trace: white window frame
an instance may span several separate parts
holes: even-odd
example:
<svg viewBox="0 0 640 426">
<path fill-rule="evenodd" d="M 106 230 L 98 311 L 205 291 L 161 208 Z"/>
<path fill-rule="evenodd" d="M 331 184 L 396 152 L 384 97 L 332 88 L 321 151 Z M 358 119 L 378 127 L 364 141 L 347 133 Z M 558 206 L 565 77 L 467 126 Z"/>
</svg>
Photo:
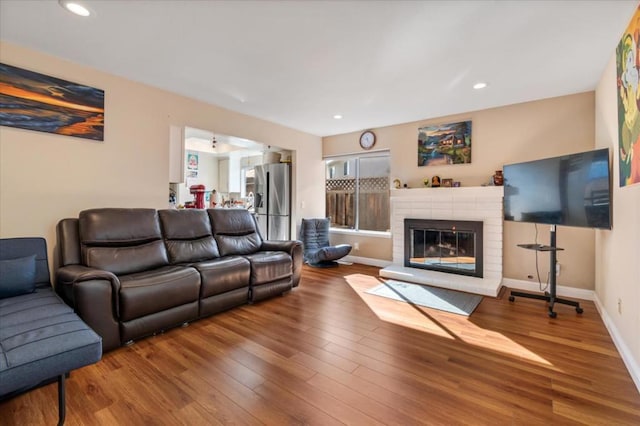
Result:
<svg viewBox="0 0 640 426">
<path fill-rule="evenodd" d="M 353 235 L 391 239 L 391 231 L 359 230 L 359 193 L 360 187 L 359 183 L 360 175 L 360 158 L 387 157 L 389 160 L 389 167 L 391 158 L 389 150 L 378 150 L 373 152 L 361 153 L 356 153 L 341 155 L 334 155 L 322 157 L 325 164 L 325 181 L 330 178 L 327 174 L 327 166 L 326 162 L 329 160 L 343 160 L 347 161 L 355 159 L 355 178 L 357 182 L 355 190 L 356 215 L 355 216 L 355 229 L 349 229 L 330 227 L 330 233 L 349 235 Z M 391 225 L 391 219 L 389 216 L 389 222 Z M 326 197 L 326 188 L 325 195 Z"/>
</svg>

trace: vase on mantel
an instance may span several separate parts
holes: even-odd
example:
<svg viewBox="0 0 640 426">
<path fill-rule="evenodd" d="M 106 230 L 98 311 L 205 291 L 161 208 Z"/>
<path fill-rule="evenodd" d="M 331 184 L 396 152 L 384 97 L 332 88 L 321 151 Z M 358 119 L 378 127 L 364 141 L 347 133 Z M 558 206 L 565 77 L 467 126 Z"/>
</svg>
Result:
<svg viewBox="0 0 640 426">
<path fill-rule="evenodd" d="M 493 181 L 494 185 L 499 186 L 503 186 L 504 182 L 504 178 L 502 170 L 496 170 L 494 175 L 493 176 Z"/>
</svg>

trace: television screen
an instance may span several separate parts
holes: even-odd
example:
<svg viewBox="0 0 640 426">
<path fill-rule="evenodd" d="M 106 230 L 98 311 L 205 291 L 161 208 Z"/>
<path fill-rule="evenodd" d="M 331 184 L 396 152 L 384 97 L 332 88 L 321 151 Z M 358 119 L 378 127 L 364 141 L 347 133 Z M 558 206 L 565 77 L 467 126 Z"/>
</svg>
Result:
<svg viewBox="0 0 640 426">
<path fill-rule="evenodd" d="M 611 210 L 610 206 L 611 194 L 609 163 L 609 152 L 607 148 L 597 150 L 521 163 L 505 165 L 503 170 L 504 178 L 504 219 L 510 221 L 611 229 Z"/>
</svg>

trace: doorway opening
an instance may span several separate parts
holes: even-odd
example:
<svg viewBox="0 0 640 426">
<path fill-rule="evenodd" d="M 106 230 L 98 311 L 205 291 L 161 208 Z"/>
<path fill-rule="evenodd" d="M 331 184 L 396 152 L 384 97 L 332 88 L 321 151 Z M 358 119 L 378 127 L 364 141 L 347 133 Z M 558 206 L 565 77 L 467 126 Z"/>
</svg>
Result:
<svg viewBox="0 0 640 426">
<path fill-rule="evenodd" d="M 245 208 L 256 215 L 256 219 L 264 219 L 258 217 L 260 207 L 255 204 L 258 192 L 264 201 L 268 194 L 264 194 L 265 188 L 259 188 L 259 181 L 264 173 L 264 164 L 288 164 L 290 169 L 293 152 L 282 148 L 264 144 L 260 142 L 186 126 L 182 131 L 180 158 L 176 161 L 181 162 L 181 168 L 172 178 L 169 197 L 170 207 L 181 208 L 193 207 L 194 196 L 191 189 L 195 185 L 204 185 L 204 208 Z M 282 188 L 282 194 L 291 199 L 290 182 L 288 189 Z M 261 231 L 267 237 L 267 224 Z M 290 216 L 290 206 L 285 212 Z M 170 157 L 170 161 L 175 163 L 176 159 Z M 278 182 L 276 186 L 284 186 Z"/>
</svg>

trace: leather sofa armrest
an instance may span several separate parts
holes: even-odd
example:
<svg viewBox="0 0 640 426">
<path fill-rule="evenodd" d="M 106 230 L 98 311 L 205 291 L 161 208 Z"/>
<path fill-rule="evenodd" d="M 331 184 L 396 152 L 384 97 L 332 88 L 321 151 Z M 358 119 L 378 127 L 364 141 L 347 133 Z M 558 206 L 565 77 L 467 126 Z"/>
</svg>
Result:
<svg viewBox="0 0 640 426">
<path fill-rule="evenodd" d="M 293 287 L 298 287 L 301 277 L 303 261 L 303 245 L 301 241 L 297 240 L 288 240 L 284 241 L 276 240 L 266 240 L 262 242 L 261 251 L 283 251 L 288 253 L 292 258 L 293 268 L 292 283 Z"/>
<path fill-rule="evenodd" d="M 73 297 L 74 287 L 80 283 L 91 280 L 104 280 L 109 282 L 114 295 L 119 294 L 120 284 L 119 279 L 112 273 L 107 271 L 88 267 L 81 265 L 70 265 L 59 268 L 56 272 L 56 280 L 58 292 L 69 302 L 75 304 Z M 117 299 L 116 300 L 116 312 L 118 312 Z"/>
<path fill-rule="evenodd" d="M 119 299 L 120 281 L 113 273 L 80 265 L 68 265 L 58 269 L 56 273 L 56 290 L 75 310 L 78 315 L 97 333 L 103 338 L 103 352 L 119 347 L 121 343 L 119 327 Z"/>
</svg>

